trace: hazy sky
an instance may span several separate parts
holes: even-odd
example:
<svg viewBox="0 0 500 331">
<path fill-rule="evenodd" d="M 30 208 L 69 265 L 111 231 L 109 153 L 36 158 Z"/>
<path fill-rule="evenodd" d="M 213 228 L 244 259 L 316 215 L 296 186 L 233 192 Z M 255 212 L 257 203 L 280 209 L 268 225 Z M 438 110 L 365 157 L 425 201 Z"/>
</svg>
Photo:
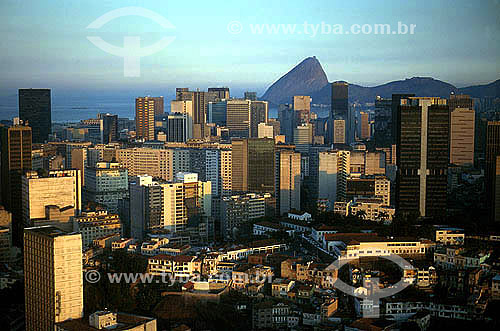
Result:
<svg viewBox="0 0 500 331">
<path fill-rule="evenodd" d="M 211 86 L 249 87 L 261 91 L 305 57 L 315 55 L 322 64 L 329 80 L 344 80 L 354 83 L 372 85 L 414 76 L 430 76 L 461 86 L 467 84 L 486 83 L 500 78 L 500 18 L 500 0 L 470 1 L 457 0 L 435 1 L 330 0 L 286 1 L 261 0 L 245 1 L 171 1 L 91 0 L 79 1 L 57 0 L 0 0 L 1 90 L 34 87 L 70 88 L 114 90 L 150 87 L 154 89 L 181 86 L 205 88 Z M 172 36 L 176 39 L 164 49 L 153 55 L 141 58 L 141 77 L 123 77 L 123 58 L 106 53 L 87 40 L 87 36 L 99 36 L 110 44 L 122 48 L 124 36 L 140 36 L 142 45 L 152 45 L 165 36 Z M 315 37 L 302 33 L 305 20 L 311 24 L 342 24 L 345 31 L 353 24 L 369 24 L 382 23 L 397 27 L 398 21 L 416 26 L 414 35 L 338 35 L 317 33 Z M 175 29 L 166 29 L 148 18 L 133 16 L 122 17 L 112 20 L 97 30 L 86 29 L 88 25 L 106 12 L 126 6 L 137 6 L 152 10 L 174 24 Z M 297 24 L 296 33 L 252 33 L 250 24 Z M 228 33 L 228 24 L 231 20 L 241 22 L 241 34 Z"/>
</svg>

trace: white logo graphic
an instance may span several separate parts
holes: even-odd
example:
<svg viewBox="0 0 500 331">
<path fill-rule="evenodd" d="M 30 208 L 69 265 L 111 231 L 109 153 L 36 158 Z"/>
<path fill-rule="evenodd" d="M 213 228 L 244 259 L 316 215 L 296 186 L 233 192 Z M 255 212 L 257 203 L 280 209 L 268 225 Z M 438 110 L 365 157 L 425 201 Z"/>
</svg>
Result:
<svg viewBox="0 0 500 331">
<path fill-rule="evenodd" d="M 140 37 L 136 36 L 125 36 L 123 48 L 117 47 L 106 42 L 101 37 L 87 36 L 87 39 L 100 49 L 110 54 L 124 58 L 124 77 L 140 77 L 140 58 L 154 54 L 162 50 L 175 40 L 175 37 L 164 37 L 154 44 L 143 48 L 140 47 Z M 140 7 L 125 7 L 110 11 L 101 16 L 87 26 L 87 29 L 98 29 L 108 22 L 120 17 L 127 16 L 139 16 L 147 18 L 157 23 L 164 28 L 176 28 L 173 24 L 164 17 L 150 10 Z"/>
<path fill-rule="evenodd" d="M 381 289 L 379 285 L 379 278 L 372 278 L 368 281 L 364 281 L 363 287 L 354 287 L 344 282 L 337 276 L 337 277 L 334 283 L 334 287 L 348 295 L 363 299 L 361 306 L 364 319 L 365 318 L 379 318 L 379 311 L 380 299 L 386 297 L 391 296 L 403 290 L 410 284 L 403 279 L 387 288 Z M 393 262 L 403 270 L 411 270 L 415 268 L 407 261 L 398 255 L 393 254 L 386 256 L 378 256 Z M 326 270 L 331 270 L 336 269 L 337 273 L 344 265 L 349 263 L 349 261 L 357 259 L 357 257 L 350 258 L 338 259 L 327 267 Z"/>
</svg>

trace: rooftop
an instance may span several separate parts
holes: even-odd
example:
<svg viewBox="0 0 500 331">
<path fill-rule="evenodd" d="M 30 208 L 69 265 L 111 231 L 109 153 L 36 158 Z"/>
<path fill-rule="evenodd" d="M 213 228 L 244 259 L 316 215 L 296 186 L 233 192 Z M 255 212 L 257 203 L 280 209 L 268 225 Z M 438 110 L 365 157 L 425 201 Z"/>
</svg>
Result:
<svg viewBox="0 0 500 331">
<path fill-rule="evenodd" d="M 25 228 L 24 231 L 27 232 L 31 232 L 48 237 L 53 238 L 61 236 L 77 234 L 78 233 L 73 232 L 69 233 L 61 230 L 55 227 L 55 226 L 48 225 L 46 226 L 35 227 Z"/>
</svg>

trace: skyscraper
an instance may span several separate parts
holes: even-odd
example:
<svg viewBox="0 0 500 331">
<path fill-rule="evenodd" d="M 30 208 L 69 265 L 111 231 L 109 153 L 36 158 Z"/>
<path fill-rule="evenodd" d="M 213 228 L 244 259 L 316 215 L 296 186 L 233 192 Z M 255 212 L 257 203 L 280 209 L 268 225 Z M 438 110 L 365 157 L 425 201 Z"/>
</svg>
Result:
<svg viewBox="0 0 500 331">
<path fill-rule="evenodd" d="M 461 95 L 451 94 L 448 103 L 451 116 L 450 121 L 450 163 L 458 165 L 474 165 L 475 134 L 475 121 L 474 100 L 467 95 Z"/>
<path fill-rule="evenodd" d="M 32 128 L 32 139 L 33 143 L 43 143 L 47 141 L 52 131 L 51 128 L 52 123 L 51 120 L 51 89 L 19 89 L 19 119 Z"/>
<path fill-rule="evenodd" d="M 193 116 L 194 118 L 193 102 L 190 100 L 183 101 L 173 100 L 171 103 L 171 112 L 173 115 L 180 114 L 185 114 L 184 137 L 183 142 L 193 138 Z M 169 129 L 170 131 L 170 126 Z"/>
<path fill-rule="evenodd" d="M 99 113 L 98 118 L 102 120 L 102 129 L 103 133 L 102 142 L 103 144 L 107 144 L 118 141 L 119 136 L 118 129 L 118 115 L 104 114 L 100 114 Z"/>
<path fill-rule="evenodd" d="M 156 116 L 160 116 L 164 115 L 164 97 L 162 96 L 158 97 L 148 97 L 154 101 L 154 115 Z"/>
<path fill-rule="evenodd" d="M 207 106 L 209 102 L 214 102 L 218 100 L 219 92 L 214 92 L 192 91 L 193 111 L 193 138 L 198 139 L 202 139 L 210 133 L 206 128 L 206 116 Z"/>
<path fill-rule="evenodd" d="M 499 207 L 496 203 L 496 197 L 500 194 L 497 190 L 498 185 L 497 180 L 497 157 L 500 156 L 500 121 L 490 121 L 487 123 L 486 142 L 486 158 L 485 175 L 487 206 L 489 208 L 491 220 L 495 220 L 495 212 Z M 497 218 L 496 221 L 500 221 Z"/>
<path fill-rule="evenodd" d="M 306 124 L 310 122 L 310 111 L 311 97 L 309 96 L 294 96 L 294 104 L 293 104 L 295 115 L 296 120 L 295 125 L 297 125 Z"/>
<path fill-rule="evenodd" d="M 83 192 L 85 201 L 101 203 L 109 212 L 116 213 L 118 210 L 118 201 L 125 198 L 128 198 L 128 176 L 127 169 L 121 167 L 118 162 L 98 162 L 95 167 L 87 167 L 85 170 L 85 186 Z"/>
<path fill-rule="evenodd" d="M 375 102 L 375 123 L 374 138 L 376 147 L 383 148 L 390 147 L 393 142 L 392 137 L 393 133 L 392 110 L 392 100 L 383 98 L 377 95 Z"/>
<path fill-rule="evenodd" d="M 335 130 L 334 120 L 344 120 L 344 142 L 347 142 L 347 137 L 349 137 L 349 132 L 345 129 L 351 126 L 348 123 L 349 117 L 348 90 L 348 84 L 345 82 L 335 82 L 331 84 L 332 89 L 331 94 L 331 110 L 329 118 L 330 119 L 329 136 L 329 142 L 334 142 Z"/>
<path fill-rule="evenodd" d="M 75 216 L 79 214 L 81 210 L 81 174 L 79 170 L 53 170 L 42 176 L 35 171 L 26 172 L 22 179 L 22 191 L 23 215 L 24 223 L 31 226 L 32 219 L 42 219 L 46 216 L 45 209 L 48 206 L 56 206 L 59 208 L 73 207 Z"/>
<path fill-rule="evenodd" d="M 346 121 L 343 119 L 337 119 L 333 121 L 333 141 L 331 141 L 335 144 L 345 144 L 347 143 L 346 138 Z"/>
<path fill-rule="evenodd" d="M 474 165 L 474 145 L 475 113 L 473 109 L 465 108 L 456 108 L 452 110 L 450 107 L 451 114 L 450 121 L 451 119 L 450 134 L 450 163 L 462 166 L 465 165 Z"/>
<path fill-rule="evenodd" d="M 78 319 L 83 317 L 83 283 L 82 260 L 82 239 L 80 233 L 66 233 L 52 226 L 42 226 L 44 227 L 26 228 L 24 234 L 24 273 L 26 330 L 30 331 L 49 330 L 54 330 L 57 323 L 72 319 Z"/>
<path fill-rule="evenodd" d="M 192 137 L 192 133 L 190 138 L 189 136 L 188 115 L 180 113 L 174 113 L 167 117 L 168 122 L 167 141 L 170 142 L 185 142 Z"/>
<path fill-rule="evenodd" d="M 350 172 L 350 151 L 338 150 L 340 151 L 331 151 L 319 152 L 319 176 L 318 199 L 323 200 L 328 200 L 330 210 L 333 206 L 335 201 L 344 201 L 346 197 L 346 191 L 347 179 Z"/>
<path fill-rule="evenodd" d="M 210 102 L 208 103 L 207 118 L 207 122 L 210 123 L 214 123 L 219 126 L 226 126 L 227 108 L 227 102 L 225 99 L 224 101 Z"/>
<path fill-rule="evenodd" d="M 422 216 L 437 216 L 446 214 L 447 182 L 447 170 L 449 162 L 449 109 L 445 99 L 434 97 L 411 97 L 400 100 L 401 104 L 398 109 L 398 116 L 400 120 L 397 124 L 399 140 L 397 146 L 397 154 L 396 207 L 402 212 L 411 212 L 418 213 Z"/>
<path fill-rule="evenodd" d="M 268 101 L 251 101 L 250 108 L 250 137 L 254 138 L 258 138 L 258 125 L 261 123 L 268 123 Z"/>
<path fill-rule="evenodd" d="M 274 182 L 275 178 L 274 173 L 275 158 L 274 149 L 274 140 L 266 138 L 264 139 L 253 138 L 249 139 L 232 139 L 232 189 L 233 193 L 238 192 L 267 193 L 274 193 Z"/>
<path fill-rule="evenodd" d="M 32 166 L 32 142 L 31 137 L 32 132 L 30 126 L 17 125 L 12 127 L 0 126 L 0 142 L 1 196 L 2 200 L 1 204 L 12 213 L 13 219 L 12 227 L 13 231 L 12 237 L 15 243 L 22 244 L 22 231 L 23 227 L 22 220 L 22 177 L 25 171 L 31 170 Z"/>
<path fill-rule="evenodd" d="M 250 100 L 244 100 L 232 99 L 227 101 L 227 117 L 226 124 L 229 131 L 230 136 L 233 137 L 245 138 L 249 137 L 250 126 L 251 102 Z"/>
<path fill-rule="evenodd" d="M 283 149 L 276 152 L 276 163 L 278 168 L 276 169 L 277 179 L 277 202 L 279 206 L 279 216 L 289 212 L 292 210 L 300 210 L 301 206 L 300 204 L 301 190 L 301 154 L 288 149 Z"/>
<path fill-rule="evenodd" d="M 215 94 L 217 99 L 220 100 L 228 100 L 230 97 L 230 92 L 228 87 L 218 87 L 216 88 L 208 88 L 208 92 L 216 93 Z"/>
<path fill-rule="evenodd" d="M 400 117 L 399 108 L 401 104 L 401 99 L 404 99 L 415 96 L 415 94 L 392 94 L 391 102 L 392 124 L 392 137 L 391 144 L 397 144 L 400 138 L 398 135 L 399 133 L 399 127 Z"/>
<path fill-rule="evenodd" d="M 287 104 L 280 104 L 278 112 L 278 117 L 280 124 L 280 134 L 285 135 L 287 144 L 293 142 L 293 132 L 295 121 L 295 115 L 293 110 L 291 106 Z"/>
<path fill-rule="evenodd" d="M 360 137 L 362 140 L 366 140 L 370 138 L 370 131 L 369 118 L 369 114 L 365 112 L 361 112 L 360 115 Z"/>
<path fill-rule="evenodd" d="M 138 97 L 135 102 L 135 106 L 136 114 L 135 118 L 136 126 L 136 137 L 140 139 L 149 140 L 154 140 L 154 127 L 155 105 L 155 100 L 150 97 Z"/>
</svg>

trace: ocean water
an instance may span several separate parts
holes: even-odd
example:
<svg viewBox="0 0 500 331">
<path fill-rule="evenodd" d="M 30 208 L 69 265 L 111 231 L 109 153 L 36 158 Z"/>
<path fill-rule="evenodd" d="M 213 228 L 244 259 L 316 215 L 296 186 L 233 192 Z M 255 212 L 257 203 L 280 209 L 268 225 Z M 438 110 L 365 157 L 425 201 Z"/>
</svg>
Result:
<svg viewBox="0 0 500 331">
<path fill-rule="evenodd" d="M 77 122 L 84 119 L 95 118 L 98 113 L 106 113 L 115 114 L 122 118 L 128 118 L 133 119 L 135 116 L 135 95 L 124 95 L 94 96 L 84 95 L 67 97 L 63 96 L 52 95 L 52 122 L 57 123 Z M 0 120 L 10 120 L 15 117 L 18 117 L 18 107 L 17 96 L 14 95 L 0 98 Z M 170 111 L 170 98 L 165 97 L 165 113 Z M 277 109 L 273 108 L 269 110 L 269 117 L 277 118 Z"/>
</svg>

